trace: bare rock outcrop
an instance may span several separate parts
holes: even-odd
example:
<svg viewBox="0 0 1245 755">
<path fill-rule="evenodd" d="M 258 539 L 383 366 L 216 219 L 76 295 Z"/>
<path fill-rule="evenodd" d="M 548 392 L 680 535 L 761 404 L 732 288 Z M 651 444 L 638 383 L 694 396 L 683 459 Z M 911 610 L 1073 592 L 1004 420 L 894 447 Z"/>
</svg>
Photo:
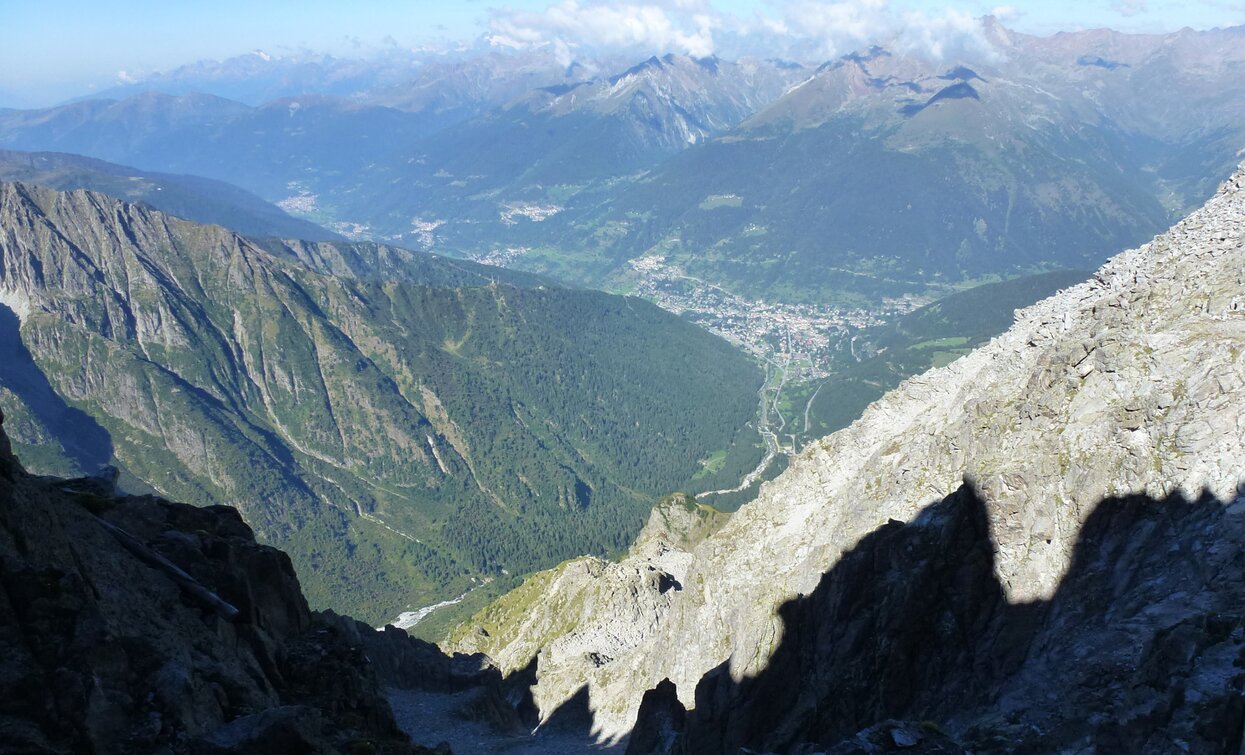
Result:
<svg viewBox="0 0 1245 755">
<path fill-rule="evenodd" d="M 111 753 L 422 752 L 398 729 L 379 680 L 358 637 L 309 610 L 287 555 L 256 543 L 251 530 L 232 507 L 192 507 L 152 497 L 115 495 L 109 476 L 69 480 L 28 475 L 11 454 L 7 437 L 0 431 L 0 751 L 18 753 L 106 752 Z"/>
</svg>

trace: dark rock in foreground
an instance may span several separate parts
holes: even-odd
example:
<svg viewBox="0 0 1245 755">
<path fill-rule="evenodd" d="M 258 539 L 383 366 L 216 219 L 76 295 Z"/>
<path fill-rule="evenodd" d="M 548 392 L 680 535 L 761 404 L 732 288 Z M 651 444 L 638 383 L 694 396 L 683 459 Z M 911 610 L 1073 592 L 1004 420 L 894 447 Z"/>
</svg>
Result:
<svg viewBox="0 0 1245 755">
<path fill-rule="evenodd" d="M 377 674 L 366 656 L 359 634 L 346 631 L 344 619 L 314 615 L 308 608 L 287 555 L 257 542 L 236 511 L 226 507 L 196 508 L 155 498 L 115 495 L 107 478 L 70 481 L 28 475 L 12 455 L 7 438 L 0 435 L 0 751 L 11 753 L 107 752 L 112 753 L 419 753 L 396 726 Z M 448 674 L 450 660 L 436 659 Z"/>
</svg>

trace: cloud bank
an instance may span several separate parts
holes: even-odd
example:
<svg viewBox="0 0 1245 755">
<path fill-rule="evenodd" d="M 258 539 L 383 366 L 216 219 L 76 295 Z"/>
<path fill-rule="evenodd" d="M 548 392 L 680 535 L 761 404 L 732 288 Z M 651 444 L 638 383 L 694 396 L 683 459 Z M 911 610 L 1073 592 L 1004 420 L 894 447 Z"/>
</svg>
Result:
<svg viewBox="0 0 1245 755">
<path fill-rule="evenodd" d="M 541 12 L 498 9 L 491 11 L 488 39 L 492 44 L 516 48 L 547 47 L 569 62 L 576 50 L 631 52 L 678 52 L 700 57 L 716 54 L 732 57 L 753 54 L 809 59 L 833 57 L 875 42 L 903 52 L 935 58 L 978 58 L 995 56 L 979 18 L 953 7 L 934 13 L 893 8 L 887 0 L 789 0 L 745 17 L 717 11 L 705 0 L 557 0 Z M 1009 7 L 1000 7 L 1002 15 L 1014 14 Z"/>
</svg>

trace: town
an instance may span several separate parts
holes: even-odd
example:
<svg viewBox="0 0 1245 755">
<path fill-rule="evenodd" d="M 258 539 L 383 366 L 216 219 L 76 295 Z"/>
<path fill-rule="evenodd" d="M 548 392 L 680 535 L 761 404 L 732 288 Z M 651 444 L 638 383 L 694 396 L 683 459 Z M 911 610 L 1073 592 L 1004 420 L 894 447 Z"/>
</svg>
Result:
<svg viewBox="0 0 1245 755">
<path fill-rule="evenodd" d="M 825 379 L 843 359 L 854 359 L 852 337 L 859 330 L 883 324 L 889 318 L 912 310 L 926 302 L 914 296 L 884 300 L 879 310 L 847 309 L 827 305 L 789 304 L 748 299 L 690 275 L 660 257 L 651 255 L 630 260 L 634 288 L 630 293 L 652 301 L 664 309 L 683 316 L 735 344 L 767 363 L 787 369 L 800 366 L 799 381 Z"/>
</svg>

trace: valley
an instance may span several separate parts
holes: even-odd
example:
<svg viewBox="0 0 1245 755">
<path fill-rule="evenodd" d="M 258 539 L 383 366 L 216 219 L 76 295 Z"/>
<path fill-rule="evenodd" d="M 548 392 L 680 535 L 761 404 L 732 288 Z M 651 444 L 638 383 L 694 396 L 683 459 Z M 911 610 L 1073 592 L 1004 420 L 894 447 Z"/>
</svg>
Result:
<svg viewBox="0 0 1245 755">
<path fill-rule="evenodd" d="M 1213 0 L 978 9 L 952 2 L 546 0 L 500 5 L 367 2 L 237 8 L 81 4 L 70 14 L 32 3 L 0 12 L 14 44 L 0 45 L 0 753 L 438 755 L 613 752 L 628 755 L 796 754 L 1245 753 L 1245 15 Z"/>
<path fill-rule="evenodd" d="M 753 488 L 779 456 L 794 457 L 806 444 L 853 421 L 867 405 L 849 398 L 828 409 L 815 403 L 824 387 L 828 398 L 850 390 L 879 358 L 892 359 L 903 351 L 928 352 L 928 358 L 893 361 L 892 375 L 875 374 L 863 380 L 878 394 L 927 368 L 943 366 L 1006 328 L 1012 311 L 1028 305 L 1066 285 L 1078 282 L 1086 274 L 1073 271 L 1034 275 L 996 283 L 980 282 L 958 292 L 928 288 L 923 293 L 883 299 L 876 307 L 845 308 L 827 305 L 783 303 L 749 299 L 689 274 L 660 258 L 648 256 L 630 261 L 626 290 L 697 324 L 742 349 L 760 362 L 767 376 L 759 397 L 756 425 L 768 448 L 764 459 L 734 487 L 698 494 L 708 496 L 738 493 Z M 949 317 L 914 314 L 938 300 Z M 924 322 L 917 338 L 895 338 L 912 327 L 907 321 Z M 514 258 L 493 257 L 490 263 L 505 266 Z"/>
<path fill-rule="evenodd" d="M 882 324 L 889 318 L 913 309 L 925 302 L 914 296 L 884 300 L 878 309 L 849 309 L 813 304 L 789 304 L 744 298 L 720 286 L 689 275 L 676 266 L 654 257 L 643 257 L 631 261 L 631 292 L 648 299 L 664 309 L 683 316 L 735 344 L 759 359 L 786 371 L 797 365 L 803 366 L 802 379 L 814 379 L 828 375 L 844 358 L 844 343 L 854 331 Z"/>
<path fill-rule="evenodd" d="M 475 583 L 507 573 L 522 574 L 590 549 L 605 554 L 621 547 L 637 532 L 652 499 L 672 489 L 722 487 L 755 466 L 764 448 L 751 421 L 763 376 L 748 357 L 703 330 L 641 300 L 561 287 L 526 274 L 372 244 L 252 240 L 88 191 L 61 192 L 0 182 L 0 221 L 15 231 L 0 241 L 5 307 L 17 309 L 5 338 L 21 345 L 25 371 L 3 379 L 17 452 L 34 470 L 93 473 L 100 462 L 119 467 L 123 485 L 207 505 L 230 502 L 240 506 L 258 533 L 292 552 L 312 600 L 376 622 L 460 595 Z M 60 418 L 67 412 L 98 427 L 100 451 L 86 458 L 76 448 L 76 431 Z M 713 456 L 721 461 L 706 475 L 697 460 Z M 91 390 L 75 388 L 84 369 Z"/>
</svg>

